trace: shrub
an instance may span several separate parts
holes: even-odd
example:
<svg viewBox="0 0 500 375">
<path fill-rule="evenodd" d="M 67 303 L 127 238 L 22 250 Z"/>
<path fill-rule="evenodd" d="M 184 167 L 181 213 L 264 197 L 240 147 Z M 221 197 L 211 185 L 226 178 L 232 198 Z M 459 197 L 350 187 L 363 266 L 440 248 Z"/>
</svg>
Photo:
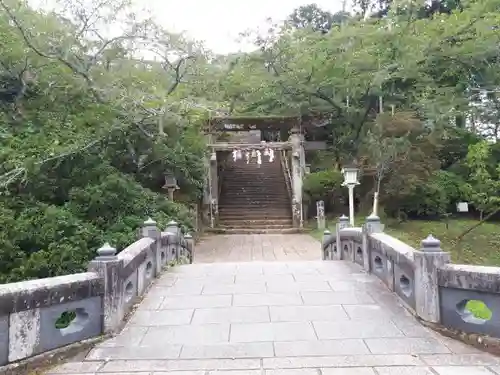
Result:
<svg viewBox="0 0 500 375">
<path fill-rule="evenodd" d="M 322 199 L 325 203 L 325 207 L 330 206 L 335 195 L 335 191 L 340 188 L 343 178 L 340 171 L 332 169 L 320 171 L 311 173 L 305 176 L 303 188 L 305 202 L 312 204 L 312 203 Z"/>
<path fill-rule="evenodd" d="M 410 216 L 438 216 L 448 212 L 454 212 L 456 203 L 463 199 L 467 196 L 466 191 L 466 185 L 464 180 L 459 176 L 451 172 L 440 170 L 433 173 L 430 180 L 423 184 L 414 186 L 409 195 L 393 200 L 399 205 L 399 209 Z"/>
</svg>

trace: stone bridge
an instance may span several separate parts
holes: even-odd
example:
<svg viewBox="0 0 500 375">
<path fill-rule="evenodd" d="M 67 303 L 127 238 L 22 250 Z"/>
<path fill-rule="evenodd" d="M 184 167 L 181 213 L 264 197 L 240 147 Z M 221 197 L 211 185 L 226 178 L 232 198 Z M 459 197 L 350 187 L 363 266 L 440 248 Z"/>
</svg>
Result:
<svg viewBox="0 0 500 375">
<path fill-rule="evenodd" d="M 322 245 L 307 235 L 240 235 L 207 237 L 194 249 L 192 238 L 183 235 L 174 221 L 162 233 L 151 219 L 145 222 L 141 239 L 118 253 L 108 244 L 99 250 L 87 273 L 9 284 L 0 286 L 0 364 L 6 373 L 20 373 L 42 368 L 48 362 L 47 374 L 198 375 L 407 375 L 485 375 L 500 374 L 500 358 L 442 334 L 476 340 L 476 346 L 495 347 L 500 325 L 497 314 L 500 299 L 498 268 L 450 265 L 449 255 L 441 250 L 439 241 L 430 237 L 422 242 L 422 248 L 417 250 L 385 234 L 378 218 L 370 217 L 363 228 L 352 228 L 342 219 L 332 233 L 326 231 Z M 473 316 L 466 306 L 468 300 L 483 300 L 493 311 L 493 317 L 486 321 Z M 72 312 L 66 323 L 56 322 L 63 312 Z"/>
</svg>

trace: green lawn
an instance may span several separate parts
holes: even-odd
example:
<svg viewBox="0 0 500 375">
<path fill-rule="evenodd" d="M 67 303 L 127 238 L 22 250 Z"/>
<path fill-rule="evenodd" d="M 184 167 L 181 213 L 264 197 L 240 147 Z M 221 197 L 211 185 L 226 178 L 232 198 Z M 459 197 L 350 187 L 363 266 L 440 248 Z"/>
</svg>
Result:
<svg viewBox="0 0 500 375">
<path fill-rule="evenodd" d="M 456 239 L 459 234 L 476 223 L 478 221 L 466 219 L 451 219 L 447 230 L 445 221 L 430 221 L 420 220 L 410 221 L 399 224 L 394 221 L 385 222 L 385 232 L 401 240 L 418 249 L 420 246 L 420 242 L 430 234 L 439 239 L 444 250 L 451 252 L 453 262 L 458 263 L 500 266 L 500 224 L 494 223 L 485 223 L 475 229 L 464 237 L 462 241 L 457 243 Z M 322 236 L 322 231 L 312 230 L 312 235 L 319 240 Z M 335 222 L 331 222 L 326 225 L 333 231 L 335 227 Z"/>
</svg>

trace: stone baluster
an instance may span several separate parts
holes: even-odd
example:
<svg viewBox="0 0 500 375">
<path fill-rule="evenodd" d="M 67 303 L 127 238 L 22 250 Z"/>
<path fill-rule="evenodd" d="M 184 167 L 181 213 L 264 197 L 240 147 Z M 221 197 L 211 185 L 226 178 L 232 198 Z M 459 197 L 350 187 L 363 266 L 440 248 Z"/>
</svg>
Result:
<svg viewBox="0 0 500 375">
<path fill-rule="evenodd" d="M 414 252 L 415 272 L 415 286 L 416 308 L 417 315 L 424 320 L 429 322 L 436 323 L 440 323 L 440 305 L 439 296 L 438 273 L 438 269 L 444 265 L 450 262 L 450 254 L 441 250 L 440 241 L 430 235 L 421 242 L 421 249 Z"/>
<path fill-rule="evenodd" d="M 88 271 L 95 272 L 103 279 L 104 283 L 103 312 L 103 329 L 105 333 L 116 331 L 121 325 L 124 314 L 124 287 L 122 278 L 123 260 L 119 260 L 116 254 L 116 249 L 106 242 L 102 247 L 97 250 L 97 257 L 88 264 Z"/>
<path fill-rule="evenodd" d="M 161 254 L 163 250 L 161 244 L 161 234 L 156 222 L 149 217 L 146 221 L 145 220 L 141 229 L 141 238 L 150 238 L 156 241 L 152 246 L 152 250 L 154 260 L 155 268 L 155 277 L 161 271 L 162 267 L 162 258 Z"/>
</svg>

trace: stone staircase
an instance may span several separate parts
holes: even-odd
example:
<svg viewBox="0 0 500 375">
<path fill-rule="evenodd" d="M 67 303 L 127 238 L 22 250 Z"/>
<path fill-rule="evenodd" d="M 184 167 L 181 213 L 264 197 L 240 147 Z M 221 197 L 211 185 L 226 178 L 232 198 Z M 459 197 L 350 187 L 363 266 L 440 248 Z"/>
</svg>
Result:
<svg viewBox="0 0 500 375">
<path fill-rule="evenodd" d="M 223 174 L 221 193 L 219 201 L 219 219 L 217 231 L 228 233 L 280 233 L 295 232 L 292 221 L 291 203 L 281 164 L 279 152 L 276 152 L 274 162 L 269 162 L 268 157 L 264 157 L 260 166 L 253 159 L 248 165 L 245 159 L 234 162 L 231 158 L 228 162 Z"/>
</svg>

